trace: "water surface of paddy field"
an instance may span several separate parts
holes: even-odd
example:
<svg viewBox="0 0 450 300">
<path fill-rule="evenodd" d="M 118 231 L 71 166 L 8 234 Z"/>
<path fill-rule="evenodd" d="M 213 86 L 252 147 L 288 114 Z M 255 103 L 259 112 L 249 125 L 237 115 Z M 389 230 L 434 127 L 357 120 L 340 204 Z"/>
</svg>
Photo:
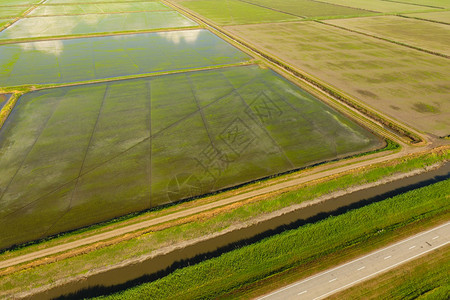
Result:
<svg viewBox="0 0 450 300">
<path fill-rule="evenodd" d="M 111 0 L 47 0 L 46 3 L 47 4 L 64 4 L 83 3 L 100 3 L 105 2 L 109 3 L 114 2 L 141 2 L 146 1 L 148 0 L 115 0 L 117 1 Z M 147 1 L 149 2 L 153 2 L 152 0 Z"/>
<path fill-rule="evenodd" d="M 450 57 L 450 29 L 448 25 L 430 22 L 414 19 L 395 16 L 378 16 L 376 17 L 370 17 L 345 19 L 326 20 L 325 22 L 360 32 L 413 46 L 430 51 L 446 55 Z"/>
<path fill-rule="evenodd" d="M 187 18 L 175 11 L 154 11 L 150 12 L 119 13 L 111 14 L 94 14 L 70 16 L 56 16 L 25 18 L 21 19 L 6 29 L 0 32 L 0 40 L 32 38 L 38 38 L 58 36 L 83 35 L 98 33 L 127 32 L 127 31 L 146 30 L 189 27 L 198 26 L 195 22 Z"/>
<path fill-rule="evenodd" d="M 0 204 L 0 248 L 108 219 L 128 213 L 203 194 L 322 161 L 373 149 L 384 145 L 381 140 L 330 108 L 312 96 L 271 71 L 254 66 L 247 66 L 96 84 L 40 90 L 22 96 L 12 114 L 0 132 Z"/>
<path fill-rule="evenodd" d="M 249 56 L 205 29 L 180 31 L 136 34 L 61 40 L 45 41 L 0 45 L 0 87 L 33 84 L 57 83 L 81 81 L 136 74 L 185 69 L 243 62 L 249 60 Z"/>
<path fill-rule="evenodd" d="M 280 22 L 301 20 L 301 17 L 296 16 L 250 4 L 243 1 L 235 0 L 217 0 L 213 1 L 203 0 L 196 0 L 192 1 L 182 1 L 180 4 L 211 20 L 216 23 L 222 25 L 260 23 Z"/>
<path fill-rule="evenodd" d="M 83 4 L 61 5 L 42 5 L 33 10 L 28 16 L 41 16 L 62 15 L 81 14 L 104 13 L 115 13 L 122 12 L 120 13 L 147 11 L 168 11 L 172 9 L 160 2 L 155 1 L 153 2 L 127 2 L 111 3 Z"/>
<path fill-rule="evenodd" d="M 290 23 L 226 26 L 227 30 L 287 63 L 314 76 L 353 97 L 386 114 L 417 129 L 440 136 L 447 136 L 450 132 L 450 103 L 449 99 L 450 83 L 450 61 L 446 58 L 419 51 L 395 44 L 316 22 L 294 22 Z"/>
<path fill-rule="evenodd" d="M 0 110 L 4 107 L 10 98 L 11 96 L 11 94 L 0 94 Z"/>
</svg>

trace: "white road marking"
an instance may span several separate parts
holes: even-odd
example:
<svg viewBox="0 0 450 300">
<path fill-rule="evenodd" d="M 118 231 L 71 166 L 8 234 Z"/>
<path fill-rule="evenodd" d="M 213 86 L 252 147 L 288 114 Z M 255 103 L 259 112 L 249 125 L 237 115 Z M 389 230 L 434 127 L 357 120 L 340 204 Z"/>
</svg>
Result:
<svg viewBox="0 0 450 300">
<path fill-rule="evenodd" d="M 421 233 L 413 236 L 395 244 L 393 244 L 389 246 L 368 254 L 364 256 L 344 264 L 336 267 L 332 269 L 316 275 L 299 282 L 292 284 L 281 289 L 273 292 L 262 297 L 258 298 L 259 300 L 267 298 L 284 291 L 293 287 L 299 285 L 316 278 L 334 271 L 348 265 L 364 259 L 368 257 L 372 256 L 378 253 L 399 245 L 426 234 L 433 231 L 450 225 L 450 222 L 449 222 L 439 226 Z"/>
<path fill-rule="evenodd" d="M 314 300 L 322 299 L 329 295 L 333 294 L 338 291 L 342 290 L 359 282 L 363 281 L 368 278 L 373 277 L 378 274 L 384 272 L 408 261 L 412 260 L 417 257 L 421 256 L 425 254 L 441 247 L 445 246 L 450 243 L 450 242 L 447 242 L 443 244 L 432 248 L 428 250 L 416 255 L 404 260 L 390 266 L 371 274 L 352 282 L 348 284 L 342 286 L 336 289 L 313 299 Z"/>
<path fill-rule="evenodd" d="M 329 282 L 332 282 L 338 279 L 336 278 L 329 280 Z"/>
<path fill-rule="evenodd" d="M 386 257 L 384 257 L 385 260 L 391 258 L 393 256 L 390 255 Z"/>
<path fill-rule="evenodd" d="M 436 236 L 431 239 L 434 240 L 440 237 L 438 236 Z"/>
<path fill-rule="evenodd" d="M 412 249 L 416 247 L 417 246 L 411 246 L 409 249 L 411 250 Z"/>
<path fill-rule="evenodd" d="M 303 294 L 307 292 L 307 290 L 303 291 L 297 294 L 299 295 Z"/>
<path fill-rule="evenodd" d="M 359 271 L 364 269 L 366 267 L 364 266 L 357 269 Z"/>
</svg>

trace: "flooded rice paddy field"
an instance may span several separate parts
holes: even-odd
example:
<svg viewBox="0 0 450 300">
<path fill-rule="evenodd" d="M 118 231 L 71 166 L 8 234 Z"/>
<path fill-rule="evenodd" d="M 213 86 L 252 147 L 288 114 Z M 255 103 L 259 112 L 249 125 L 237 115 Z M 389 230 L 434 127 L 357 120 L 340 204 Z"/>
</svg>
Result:
<svg viewBox="0 0 450 300">
<path fill-rule="evenodd" d="M 0 237 L 0 247 L 33 239 L 105 220 L 128 213 L 203 194 L 322 161 L 379 147 L 383 144 L 378 138 L 272 71 L 253 66 L 237 67 L 106 83 L 47 89 L 26 94 L 20 98 L 14 112 L 0 132 Z"/>
<path fill-rule="evenodd" d="M 186 31 L 178 31 L 97 37 L 61 40 L 42 41 L 0 45 L 0 86 L 15 86 L 27 84 L 64 83 L 162 71 L 169 71 L 236 63 L 244 62 L 250 59 L 248 55 L 206 30 L 188 30 Z"/>
<path fill-rule="evenodd" d="M 175 11 L 153 11 L 151 12 L 119 13 L 109 14 L 93 14 L 70 16 L 51 16 L 45 17 L 23 18 L 16 22 L 14 24 L 0 32 L 0 40 L 17 39 L 44 37 L 75 35 L 83 35 L 97 33 L 105 33 L 130 31 L 188 27 L 196 26 L 196 23 Z"/>
<path fill-rule="evenodd" d="M 371 37 L 351 32 L 322 23 L 312 22 L 292 22 L 288 23 L 246 25 L 226 27 L 229 31 L 250 42 L 257 47 L 281 59 L 291 65 L 312 75 L 381 112 L 415 128 L 439 136 L 447 136 L 450 132 L 450 100 L 449 96 L 450 84 L 450 62 L 448 58 L 427 53 Z"/>
</svg>

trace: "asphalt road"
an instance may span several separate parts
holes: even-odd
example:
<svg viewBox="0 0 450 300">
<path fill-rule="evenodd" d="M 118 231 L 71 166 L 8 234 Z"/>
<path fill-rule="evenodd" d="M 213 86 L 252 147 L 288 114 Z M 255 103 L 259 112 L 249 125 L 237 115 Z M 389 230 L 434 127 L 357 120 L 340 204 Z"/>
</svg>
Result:
<svg viewBox="0 0 450 300">
<path fill-rule="evenodd" d="M 302 280 L 264 296 L 258 299 L 323 299 L 337 292 L 376 276 L 393 268 L 450 243 L 450 221 L 430 230 L 421 233 L 376 251 L 347 263 Z"/>
</svg>

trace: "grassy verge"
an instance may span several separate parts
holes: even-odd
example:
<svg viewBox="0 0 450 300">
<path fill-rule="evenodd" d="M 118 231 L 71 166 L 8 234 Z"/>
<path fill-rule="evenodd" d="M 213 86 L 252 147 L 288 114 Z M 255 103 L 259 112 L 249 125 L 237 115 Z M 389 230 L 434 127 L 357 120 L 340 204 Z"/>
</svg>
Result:
<svg viewBox="0 0 450 300">
<path fill-rule="evenodd" d="M 394 231 L 418 220 L 429 218 L 448 211 L 450 196 L 450 179 L 426 187 L 411 191 L 401 195 L 355 210 L 292 230 L 265 239 L 259 242 L 231 251 L 220 256 L 176 271 L 161 279 L 140 285 L 101 299 L 133 299 L 137 296 L 156 299 L 179 298 L 183 299 L 204 298 L 215 298 L 221 296 L 245 285 L 251 284 L 273 275 L 326 256 L 339 251 L 344 251 L 359 244 L 369 243 L 371 238 Z"/>
<path fill-rule="evenodd" d="M 59 257 L 47 259 L 43 259 L 41 263 L 48 263 L 34 268 L 19 266 L 0 277 L 0 296 L 21 291 L 25 288 L 30 289 L 46 285 L 59 279 L 63 279 L 82 274 L 94 269 L 112 265 L 127 259 L 136 258 L 162 248 L 171 246 L 187 240 L 223 231 L 231 226 L 254 219 L 260 216 L 294 204 L 313 199 L 319 196 L 360 184 L 376 181 L 386 176 L 425 167 L 450 158 L 450 150 L 445 148 L 440 150 L 435 150 L 431 153 L 409 156 L 382 164 L 377 164 L 305 184 L 285 193 L 276 195 L 270 195 L 248 200 L 179 220 L 149 228 L 135 235 L 130 235 L 105 245 L 95 244 L 89 249 L 78 249 L 73 253 L 63 254 Z M 111 227 L 94 227 L 94 229 L 68 234 L 43 244 L 34 245 L 14 251 L 5 252 L 0 256 L 2 260 L 25 254 L 41 249 L 92 235 L 94 231 L 101 232 Z M 109 225 L 115 228 L 142 220 L 148 219 L 213 201 L 215 196 L 204 199 L 200 199 L 164 209 L 160 211 L 149 212 L 124 221 Z M 250 190 L 266 185 L 273 181 L 264 181 L 243 188 Z M 275 180 L 285 180 L 291 176 L 298 176 L 298 174 L 290 174 Z M 224 194 L 229 196 L 238 191 L 230 191 Z"/>
<path fill-rule="evenodd" d="M 332 296 L 328 299 L 418 299 L 450 299 L 450 279 L 447 272 L 450 268 L 450 245 L 436 250 L 429 254 L 399 267 L 389 272 Z"/>
</svg>

